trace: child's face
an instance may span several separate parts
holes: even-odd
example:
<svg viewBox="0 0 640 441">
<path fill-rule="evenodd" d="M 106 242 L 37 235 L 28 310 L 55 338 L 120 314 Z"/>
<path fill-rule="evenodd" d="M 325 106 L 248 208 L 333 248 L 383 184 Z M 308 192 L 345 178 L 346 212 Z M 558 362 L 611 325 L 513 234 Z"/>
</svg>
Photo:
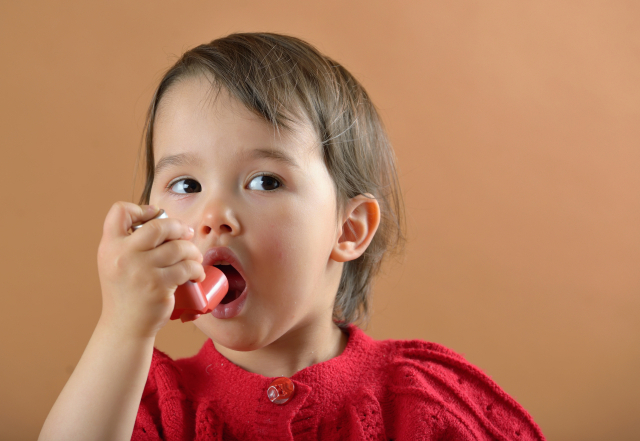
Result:
<svg viewBox="0 0 640 441">
<path fill-rule="evenodd" d="M 149 202 L 163 208 L 170 217 L 181 219 L 195 230 L 193 241 L 203 254 L 215 247 L 227 247 L 234 253 L 242 267 L 247 287 L 245 303 L 228 318 L 217 318 L 210 314 L 203 315 L 194 322 L 206 335 L 222 346 L 237 350 L 254 350 L 268 345 L 291 332 L 304 332 L 304 328 L 330 325 L 334 300 L 343 265 L 330 259 L 331 250 L 340 236 L 335 187 L 322 159 L 318 138 L 309 123 L 301 123 L 291 131 L 282 128 L 279 133 L 269 124 L 246 108 L 224 90 L 214 100 L 209 82 L 201 78 L 190 78 L 173 86 L 162 99 L 154 130 L 154 153 L 157 167 L 161 160 L 166 165 L 157 169 Z M 162 159 L 183 154 L 183 160 L 166 161 Z"/>
</svg>

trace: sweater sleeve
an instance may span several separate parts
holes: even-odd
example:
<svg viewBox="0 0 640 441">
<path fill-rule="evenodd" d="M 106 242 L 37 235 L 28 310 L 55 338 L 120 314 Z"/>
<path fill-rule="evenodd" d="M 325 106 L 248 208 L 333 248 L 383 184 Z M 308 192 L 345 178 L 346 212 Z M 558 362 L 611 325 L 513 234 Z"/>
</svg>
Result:
<svg viewBox="0 0 640 441">
<path fill-rule="evenodd" d="M 146 383 L 143 392 L 132 435 L 132 441 L 153 441 L 164 440 L 161 436 L 162 430 L 159 405 L 159 396 L 156 378 L 156 372 L 159 363 L 163 362 L 170 361 L 170 358 L 160 351 L 154 348 L 152 361 Z"/>
<path fill-rule="evenodd" d="M 186 398 L 181 385 L 181 377 L 179 369 L 171 358 L 162 352 L 154 348 L 153 356 L 150 369 L 141 400 L 132 436 L 132 440 L 148 441 L 153 440 L 178 441 L 195 439 L 194 428 L 195 421 L 191 404 Z"/>
<path fill-rule="evenodd" d="M 419 341 L 399 342 L 390 366 L 389 376 L 391 397 L 393 404 L 397 440 L 424 439 L 488 440 L 516 440 L 521 441 L 544 440 L 542 433 L 531 417 L 520 405 L 479 369 L 468 363 L 463 357 L 448 349 L 436 344 Z"/>
</svg>

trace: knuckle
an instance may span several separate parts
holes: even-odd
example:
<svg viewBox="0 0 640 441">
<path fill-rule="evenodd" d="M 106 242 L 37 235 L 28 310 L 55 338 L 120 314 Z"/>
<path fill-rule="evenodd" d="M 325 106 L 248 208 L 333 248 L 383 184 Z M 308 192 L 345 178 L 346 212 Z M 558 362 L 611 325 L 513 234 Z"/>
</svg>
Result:
<svg viewBox="0 0 640 441">
<path fill-rule="evenodd" d="M 198 255 L 199 251 L 197 247 L 194 243 L 185 240 L 181 240 L 180 243 L 180 250 L 181 254 L 185 257 L 193 257 Z"/>
<path fill-rule="evenodd" d="M 191 261 L 185 261 L 182 266 L 183 272 L 184 277 L 187 279 L 191 278 L 191 276 L 193 273 L 193 266 Z"/>
<path fill-rule="evenodd" d="M 118 202 L 115 202 L 111 207 L 107 213 L 107 214 L 104 221 L 103 228 L 105 232 L 110 225 L 111 223 L 115 222 L 118 217 L 120 217 L 121 209 Z"/>
<path fill-rule="evenodd" d="M 119 270 L 126 267 L 128 264 L 128 255 L 125 253 L 118 254 L 117 247 L 112 246 L 112 244 L 103 240 L 98 247 L 97 255 L 98 263 L 103 267 L 111 269 Z"/>
<path fill-rule="evenodd" d="M 174 280 L 173 279 L 174 277 L 171 271 L 162 271 L 159 273 L 159 277 L 161 286 L 169 286 L 174 284 Z"/>
<path fill-rule="evenodd" d="M 179 240 L 175 240 L 177 241 L 174 241 L 175 245 L 176 248 L 175 253 L 181 260 L 187 255 L 188 255 L 188 244 L 183 241 Z"/>
<path fill-rule="evenodd" d="M 145 226 L 145 228 L 149 228 L 147 230 L 153 237 L 157 237 L 162 235 L 163 233 L 163 226 L 161 222 L 157 222 L 157 220 L 155 220 L 148 222 Z"/>
<path fill-rule="evenodd" d="M 129 266 L 128 260 L 126 255 L 117 255 L 119 256 L 115 256 L 112 260 L 112 266 L 115 271 L 120 272 L 122 271 Z"/>
<path fill-rule="evenodd" d="M 192 242 L 187 242 L 189 245 L 189 254 L 193 256 L 198 259 L 202 258 L 202 254 L 196 245 Z"/>
<path fill-rule="evenodd" d="M 179 262 L 171 267 L 171 271 L 167 271 L 167 276 L 170 280 L 167 281 L 171 284 L 181 284 L 185 282 L 188 278 L 188 270 L 184 263 L 185 262 Z"/>
<path fill-rule="evenodd" d="M 124 201 L 116 201 L 112 206 L 112 210 L 117 213 L 121 213 L 126 212 L 130 203 L 128 203 Z"/>
<path fill-rule="evenodd" d="M 108 212 L 105 218 L 103 226 L 103 234 L 107 234 L 111 227 L 119 223 L 125 217 L 127 212 L 130 211 L 129 209 L 132 204 L 127 202 L 122 201 L 118 201 L 113 203 Z"/>
<path fill-rule="evenodd" d="M 177 219 L 172 219 L 171 226 L 173 231 L 177 232 L 175 233 L 180 233 L 182 232 L 184 223 L 181 221 Z"/>
<path fill-rule="evenodd" d="M 197 266 L 198 265 L 196 262 L 189 260 L 190 261 L 185 261 L 185 265 L 184 265 L 186 273 L 186 280 L 193 280 L 198 278 L 199 276 L 199 272 Z"/>
<path fill-rule="evenodd" d="M 204 272 L 202 265 L 199 265 L 197 262 L 193 261 L 189 261 L 189 279 L 191 280 L 195 280 L 199 279 Z"/>
<path fill-rule="evenodd" d="M 169 285 L 180 285 L 184 283 L 188 280 L 188 271 L 183 261 L 179 263 L 174 265 L 169 272 L 168 270 L 166 274 L 167 276 L 167 281 Z"/>
</svg>

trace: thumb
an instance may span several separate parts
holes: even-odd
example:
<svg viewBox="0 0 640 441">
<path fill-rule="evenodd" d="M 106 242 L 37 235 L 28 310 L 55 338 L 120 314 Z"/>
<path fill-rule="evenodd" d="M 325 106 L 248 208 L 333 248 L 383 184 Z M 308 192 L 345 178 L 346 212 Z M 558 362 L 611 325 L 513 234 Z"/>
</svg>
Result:
<svg viewBox="0 0 640 441">
<path fill-rule="evenodd" d="M 141 206 L 127 202 L 120 201 L 113 204 L 105 219 L 103 230 L 104 236 L 113 238 L 127 236 L 130 228 L 137 223 L 143 223 L 153 218 L 159 211 L 158 207 L 151 205 L 145 205 Z"/>
</svg>

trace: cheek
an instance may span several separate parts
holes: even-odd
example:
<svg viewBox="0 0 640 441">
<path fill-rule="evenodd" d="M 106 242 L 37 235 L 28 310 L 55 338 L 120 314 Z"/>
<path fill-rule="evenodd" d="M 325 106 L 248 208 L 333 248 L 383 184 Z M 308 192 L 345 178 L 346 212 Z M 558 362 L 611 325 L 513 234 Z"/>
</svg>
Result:
<svg viewBox="0 0 640 441">
<path fill-rule="evenodd" d="M 273 282 L 281 277 L 272 278 L 275 272 L 282 276 L 282 269 L 286 268 L 287 274 L 291 271 L 295 272 L 303 253 L 305 233 L 309 229 L 302 218 L 289 206 L 281 206 L 275 209 L 263 211 L 259 217 L 254 218 L 254 222 L 247 226 L 248 244 L 252 248 L 253 264 L 256 271 Z"/>
<path fill-rule="evenodd" d="M 286 267 L 288 271 L 296 272 L 320 264 L 324 264 L 328 258 L 332 244 L 335 220 L 331 208 L 313 205 L 305 209 L 289 210 L 279 210 L 272 218 L 264 219 L 257 229 L 255 241 L 259 245 L 262 262 L 269 262 L 269 266 Z"/>
<path fill-rule="evenodd" d="M 256 239 L 259 244 L 261 261 L 271 262 L 269 266 L 290 266 L 295 259 L 297 251 L 301 244 L 303 226 L 298 223 L 295 229 L 296 223 L 281 219 L 279 220 L 266 223 L 260 228 Z"/>
</svg>

